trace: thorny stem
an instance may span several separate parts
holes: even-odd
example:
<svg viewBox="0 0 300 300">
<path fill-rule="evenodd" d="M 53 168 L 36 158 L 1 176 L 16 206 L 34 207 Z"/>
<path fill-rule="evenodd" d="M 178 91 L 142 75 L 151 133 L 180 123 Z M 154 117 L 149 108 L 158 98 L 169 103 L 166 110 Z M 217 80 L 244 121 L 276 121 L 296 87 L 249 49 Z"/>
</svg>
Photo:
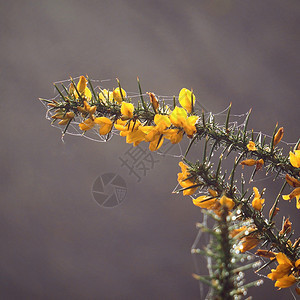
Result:
<svg viewBox="0 0 300 300">
<path fill-rule="evenodd" d="M 201 177 L 205 187 L 210 188 L 218 192 L 219 195 L 224 194 L 229 197 L 234 201 L 237 206 L 240 206 L 244 219 L 252 219 L 258 230 L 264 238 L 261 240 L 265 240 L 272 245 L 272 247 L 285 254 L 294 261 L 296 260 L 295 254 L 290 247 L 287 247 L 287 243 L 281 239 L 276 236 L 272 230 L 273 224 L 269 224 L 266 219 L 264 219 L 262 215 L 254 210 L 250 204 L 242 199 L 237 195 L 237 188 L 235 185 L 231 190 L 229 185 L 222 180 L 215 177 L 214 174 L 210 173 L 209 168 L 203 165 L 196 165 L 190 169 L 194 169 L 191 172 L 192 175 Z"/>
</svg>

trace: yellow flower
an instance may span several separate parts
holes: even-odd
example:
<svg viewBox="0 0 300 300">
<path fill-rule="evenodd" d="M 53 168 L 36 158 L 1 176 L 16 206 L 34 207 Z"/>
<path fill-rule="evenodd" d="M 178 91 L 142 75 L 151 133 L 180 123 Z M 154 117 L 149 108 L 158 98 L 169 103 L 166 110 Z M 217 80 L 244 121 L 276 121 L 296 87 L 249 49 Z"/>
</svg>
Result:
<svg viewBox="0 0 300 300">
<path fill-rule="evenodd" d="M 133 117 L 134 105 L 132 103 L 122 102 L 121 111 L 122 115 L 128 117 L 128 118 L 132 118 Z"/>
<path fill-rule="evenodd" d="M 87 131 L 93 128 L 95 124 L 93 119 L 89 118 L 85 120 L 79 124 L 79 128 L 84 131 Z"/>
<path fill-rule="evenodd" d="M 154 117 L 154 122 L 156 125 L 157 130 L 161 133 L 168 127 L 171 125 L 171 122 L 168 116 L 167 115 L 163 115 L 157 114 Z"/>
<path fill-rule="evenodd" d="M 218 207 L 218 199 L 216 198 L 217 196 L 217 192 L 213 190 L 209 189 L 210 196 L 199 196 L 198 198 L 194 199 L 193 200 L 193 204 L 201 208 L 204 208 L 212 210 Z"/>
<path fill-rule="evenodd" d="M 276 280 L 275 285 L 277 287 L 281 288 L 285 288 L 289 287 L 295 283 L 296 279 L 293 274 L 290 273 L 295 272 L 293 271 L 297 272 L 299 268 L 300 263 L 300 259 L 299 259 L 294 263 L 291 261 L 289 259 L 285 254 L 280 252 L 281 253 L 276 254 L 276 259 L 278 263 L 278 265 L 276 269 L 272 269 L 270 273 L 266 276 L 272 280 Z"/>
<path fill-rule="evenodd" d="M 186 133 L 189 136 L 187 137 L 192 137 L 195 132 L 196 132 L 196 128 L 195 125 L 198 119 L 198 116 L 193 116 L 187 117 L 187 113 L 185 109 L 177 107 L 175 107 L 175 108 L 169 116 L 170 119 L 172 123 L 175 127 L 183 128 Z"/>
<path fill-rule="evenodd" d="M 254 194 L 255 192 L 254 198 L 252 202 L 252 205 L 254 209 L 260 211 L 262 209 L 262 205 L 265 201 L 265 199 L 261 199 L 261 196 L 257 188 L 255 187 L 253 187 Z"/>
<path fill-rule="evenodd" d="M 50 118 L 56 119 L 60 119 L 59 123 L 57 124 L 61 125 L 65 125 L 69 123 L 74 117 L 75 116 L 74 112 L 69 112 L 65 113 L 65 112 L 60 111 L 58 112 Z"/>
<path fill-rule="evenodd" d="M 191 113 L 192 111 L 192 107 L 194 107 L 195 103 L 195 95 L 189 90 L 185 88 L 182 88 L 179 94 L 179 101 L 182 107 L 186 109 L 187 112 Z"/>
<path fill-rule="evenodd" d="M 257 149 L 254 142 L 253 141 L 249 141 L 249 142 L 247 146 L 248 150 L 251 151 L 256 151 Z"/>
<path fill-rule="evenodd" d="M 114 89 L 113 94 L 113 99 L 119 103 L 120 104 L 123 100 L 124 99 L 125 99 L 127 95 L 125 90 L 122 87 L 121 90 L 118 86 L 118 88 Z"/>
<path fill-rule="evenodd" d="M 105 135 L 109 133 L 111 131 L 113 123 L 112 122 L 109 118 L 103 117 L 97 117 L 99 118 L 95 118 L 94 123 L 98 124 L 100 126 L 99 133 L 101 135 Z"/>
<path fill-rule="evenodd" d="M 87 131 L 93 128 L 96 124 L 99 125 L 99 134 L 101 135 L 105 135 L 109 133 L 111 131 L 112 127 L 112 121 L 109 119 L 105 117 L 101 117 L 95 118 L 92 116 L 91 116 L 79 124 L 79 128 L 84 131 Z"/>
<path fill-rule="evenodd" d="M 99 94 L 99 99 L 103 102 L 105 103 L 110 102 L 113 100 L 113 92 L 106 90 L 108 89 L 103 89 Z"/>
<path fill-rule="evenodd" d="M 172 144 L 176 144 L 180 142 L 182 140 L 183 134 L 184 131 L 180 129 L 166 129 L 163 133 L 165 138 L 170 140 Z"/>
<path fill-rule="evenodd" d="M 182 172 L 180 173 L 178 173 L 178 182 L 183 188 L 187 188 L 183 191 L 183 195 L 192 195 L 196 191 L 198 187 L 191 187 L 195 185 L 196 185 L 194 178 L 192 177 L 188 170 L 188 166 L 183 163 L 184 162 L 179 162 L 179 166 L 181 167 Z M 192 178 L 189 178 L 190 177 Z"/>
<path fill-rule="evenodd" d="M 297 168 L 300 168 L 300 150 L 295 150 L 295 154 L 292 152 L 290 152 L 290 157 L 289 155 L 290 162 L 292 165 L 293 166 Z"/>
<path fill-rule="evenodd" d="M 140 121 L 137 120 L 136 122 L 132 120 L 129 122 L 118 119 L 116 123 L 114 125 L 116 129 L 120 131 L 120 135 L 126 137 L 126 143 L 133 143 L 133 146 L 137 146 L 141 141 L 144 141 L 145 133 L 144 133 L 138 129 L 141 125 Z"/>
<path fill-rule="evenodd" d="M 300 187 L 295 188 L 289 195 L 284 195 L 281 197 L 285 200 L 289 200 L 289 201 L 294 198 L 296 198 L 296 205 L 297 209 L 300 209 Z"/>
<path fill-rule="evenodd" d="M 233 208 L 235 205 L 234 201 L 230 198 L 224 195 L 223 195 L 220 200 L 220 204 L 223 206 L 226 206 L 229 210 L 233 209 Z"/>
<path fill-rule="evenodd" d="M 192 138 L 192 136 L 193 136 L 195 132 L 196 134 L 196 129 L 195 125 L 198 119 L 198 116 L 191 116 L 187 118 L 185 123 L 183 127 L 188 137 Z"/>
<path fill-rule="evenodd" d="M 92 96 L 91 92 L 87 86 L 87 81 L 85 77 L 81 75 L 79 81 L 77 85 L 77 89 L 79 93 L 82 98 L 85 98 L 89 100 L 93 97 Z M 69 91 L 71 95 L 72 93 L 75 97 L 77 100 L 79 97 L 79 96 L 77 92 L 74 87 L 73 83 L 71 83 Z"/>
<path fill-rule="evenodd" d="M 180 108 L 176 106 L 172 112 L 169 116 L 170 119 L 173 125 L 177 127 L 183 127 L 186 121 L 187 117 L 187 113 L 185 109 L 181 108 Z"/>
<path fill-rule="evenodd" d="M 165 129 L 171 125 L 171 123 L 168 117 L 169 116 L 164 115 L 156 114 L 154 118 L 154 123 L 155 121 L 156 126 L 140 126 L 139 129 L 140 130 L 145 134 L 145 141 L 150 142 L 149 147 L 150 151 L 154 151 L 159 149 L 162 145 L 164 140 L 163 132 L 164 134 Z"/>
</svg>

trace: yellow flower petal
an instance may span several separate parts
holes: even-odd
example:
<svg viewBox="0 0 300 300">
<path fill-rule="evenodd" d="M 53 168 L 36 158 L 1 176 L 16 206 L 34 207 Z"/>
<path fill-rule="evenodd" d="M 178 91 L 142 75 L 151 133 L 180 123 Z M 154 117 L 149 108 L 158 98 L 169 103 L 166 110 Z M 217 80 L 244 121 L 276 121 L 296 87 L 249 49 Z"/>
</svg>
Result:
<svg viewBox="0 0 300 300">
<path fill-rule="evenodd" d="M 91 99 L 92 97 L 92 96 L 91 92 L 87 86 L 87 81 L 85 77 L 81 75 L 79 81 L 77 85 L 77 89 L 80 95 L 85 98 L 87 99 Z M 79 98 L 79 96 L 76 91 L 74 93 L 76 98 Z M 71 84 L 70 89 L 72 86 Z"/>
<path fill-rule="evenodd" d="M 293 275 L 288 275 L 290 276 L 285 276 L 278 279 L 277 280 L 275 284 L 275 287 L 282 288 L 287 288 L 291 286 L 295 283 L 296 283 L 297 280 L 296 279 Z"/>
<path fill-rule="evenodd" d="M 195 123 L 197 122 L 198 118 L 198 116 L 191 116 L 187 118 L 183 125 L 183 127 L 185 131 L 188 136 L 189 137 L 191 138 L 196 131 Z"/>
<path fill-rule="evenodd" d="M 84 76 L 80 76 L 80 77 L 79 81 L 77 85 L 77 89 L 80 94 L 83 94 L 85 91 L 86 85 L 86 81 L 87 81 L 85 77 Z"/>
<path fill-rule="evenodd" d="M 281 265 L 285 265 L 290 266 L 291 269 L 293 266 L 292 262 L 289 259 L 285 254 L 280 252 L 281 253 L 276 254 L 276 258 L 277 262 Z"/>
<path fill-rule="evenodd" d="M 282 198 L 285 200 L 290 200 L 294 198 L 296 198 L 296 203 L 297 209 L 300 209 L 300 187 L 295 188 L 289 195 L 282 195 Z"/>
<path fill-rule="evenodd" d="M 216 198 L 212 198 L 209 196 L 201 196 L 193 200 L 193 204 L 201 208 L 212 209 L 213 209 L 216 203 L 217 203 L 217 199 Z"/>
<path fill-rule="evenodd" d="M 122 102 L 121 111 L 122 115 L 129 117 L 127 118 L 131 118 L 133 117 L 134 105 L 132 103 Z"/>
<path fill-rule="evenodd" d="M 230 211 L 235 205 L 234 201 L 230 198 L 229 198 L 224 195 L 223 195 L 220 200 L 220 204 L 227 207 Z"/>
<path fill-rule="evenodd" d="M 150 142 L 149 146 L 149 150 L 151 151 L 155 151 L 159 149 L 162 145 L 164 140 L 164 138 L 160 133 L 159 135 L 155 135 L 157 136 Z"/>
<path fill-rule="evenodd" d="M 187 188 L 187 189 L 183 191 L 183 195 L 190 195 L 194 194 L 198 187 L 188 188 L 196 184 L 193 178 L 190 178 L 191 174 L 188 171 L 188 166 L 181 161 L 180 163 L 179 161 L 179 165 L 181 168 L 182 173 L 178 173 L 178 182 L 183 188 Z M 189 178 L 189 179 L 185 179 L 188 178 Z"/>
<path fill-rule="evenodd" d="M 251 151 L 256 151 L 257 149 L 254 142 L 253 141 L 249 141 L 249 142 L 247 146 L 248 150 Z"/>
<path fill-rule="evenodd" d="M 265 199 L 261 199 L 261 196 L 257 188 L 255 187 L 253 187 L 253 190 L 255 194 L 252 203 L 253 208 L 259 211 L 262 209 L 262 205 L 265 201 Z"/>
<path fill-rule="evenodd" d="M 183 130 L 177 129 L 168 129 L 163 132 L 165 137 L 165 138 L 170 140 L 172 144 L 176 144 L 180 142 L 182 140 L 183 134 Z"/>
<path fill-rule="evenodd" d="M 185 109 L 181 108 L 180 108 L 176 106 L 175 108 L 169 116 L 170 120 L 174 126 L 179 127 L 183 127 L 184 123 L 185 125 L 185 121 L 187 118 L 187 113 Z"/>
<path fill-rule="evenodd" d="M 168 127 L 171 126 L 171 122 L 168 116 L 167 115 L 163 115 L 157 114 L 154 117 L 154 122 L 157 126 L 157 128 L 158 128 L 160 132 L 164 130 Z"/>
<path fill-rule="evenodd" d="M 289 155 L 290 162 L 294 167 L 299 168 L 300 168 L 300 150 L 295 150 L 295 154 L 292 152 L 290 152 L 290 157 Z"/>
<path fill-rule="evenodd" d="M 99 99 L 103 101 L 102 102 L 106 103 L 112 101 L 113 99 L 113 92 L 106 90 L 108 89 L 103 89 L 99 94 Z"/>
<path fill-rule="evenodd" d="M 192 112 L 192 108 L 195 104 L 195 95 L 189 90 L 185 88 L 182 88 L 179 94 L 179 102 L 183 108 L 185 108 L 187 112 L 191 113 Z"/>
<path fill-rule="evenodd" d="M 92 129 L 95 124 L 93 120 L 89 118 L 83 121 L 83 122 L 79 124 L 79 128 L 84 131 L 86 131 Z"/>
<path fill-rule="evenodd" d="M 105 135 L 109 133 L 111 131 L 112 127 L 113 124 L 111 120 L 105 117 L 97 117 L 99 118 L 95 118 L 94 122 L 100 126 L 99 133 L 101 135 Z"/>
<path fill-rule="evenodd" d="M 120 104 L 123 100 L 124 99 L 127 97 L 126 91 L 122 88 L 120 89 L 119 87 L 117 88 L 113 91 L 113 99 L 119 103 Z"/>
</svg>

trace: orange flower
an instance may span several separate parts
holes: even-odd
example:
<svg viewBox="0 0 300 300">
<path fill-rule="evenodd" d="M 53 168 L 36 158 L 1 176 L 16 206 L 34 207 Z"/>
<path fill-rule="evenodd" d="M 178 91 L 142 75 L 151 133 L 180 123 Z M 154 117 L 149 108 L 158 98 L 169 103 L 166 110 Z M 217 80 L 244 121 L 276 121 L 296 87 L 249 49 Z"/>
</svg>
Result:
<svg viewBox="0 0 300 300">
<path fill-rule="evenodd" d="M 248 150 L 251 151 L 256 151 L 257 149 L 255 143 L 253 141 L 249 141 L 249 142 L 247 146 Z"/>
<path fill-rule="evenodd" d="M 258 249 L 255 253 L 255 254 L 260 256 L 263 257 L 268 258 L 272 259 L 270 258 L 275 258 L 276 256 L 276 254 L 274 252 L 267 250 Z"/>
<path fill-rule="evenodd" d="M 234 201 L 230 198 L 224 195 L 223 195 L 220 200 L 220 204 L 227 207 L 229 210 L 233 209 L 233 208 L 235 205 Z"/>
<path fill-rule="evenodd" d="M 242 244 L 239 248 L 239 250 L 243 253 L 254 248 L 259 244 L 260 240 L 256 237 L 253 235 L 249 235 L 244 237 L 241 239 Z"/>
<path fill-rule="evenodd" d="M 253 187 L 254 194 L 255 192 L 254 198 L 252 202 L 252 205 L 254 209 L 260 211 L 262 209 L 262 205 L 265 201 L 265 199 L 261 199 L 261 195 L 259 193 L 258 189 L 255 187 Z"/>
<path fill-rule="evenodd" d="M 276 259 L 278 263 L 278 265 L 276 269 L 272 269 L 270 273 L 266 276 L 272 280 L 276 280 L 275 285 L 275 287 L 281 288 L 285 288 L 289 287 L 295 283 L 297 281 L 296 280 L 295 276 L 291 273 L 295 272 L 299 272 L 298 271 L 300 264 L 300 259 L 299 259 L 294 263 L 283 253 L 279 252 L 281 253 L 276 254 Z"/>
<path fill-rule="evenodd" d="M 188 170 L 188 166 L 182 162 L 179 162 L 179 167 L 180 165 L 182 173 L 178 173 L 178 182 L 183 188 L 187 188 L 184 190 L 183 191 L 183 195 L 192 195 L 196 191 L 198 187 L 194 187 L 192 186 L 196 185 L 195 178 L 192 177 Z"/>
<path fill-rule="evenodd" d="M 289 201 L 294 198 L 296 198 L 296 205 L 297 209 L 300 209 L 300 187 L 295 188 L 289 195 L 284 195 L 281 197 L 285 200 L 289 200 Z"/>
<path fill-rule="evenodd" d="M 252 166 L 256 165 L 256 169 L 257 171 L 261 169 L 264 163 L 264 160 L 262 159 L 257 160 L 251 159 L 248 159 L 244 160 L 240 163 L 244 169 L 245 164 L 247 166 Z"/>
<path fill-rule="evenodd" d="M 300 187 L 300 181 L 293 177 L 288 174 L 286 174 L 286 181 L 290 186 L 295 187 Z"/>
<path fill-rule="evenodd" d="M 289 220 L 289 218 L 287 218 L 284 223 L 282 227 L 282 230 L 278 233 L 282 235 L 289 233 L 290 231 L 291 233 L 292 225 L 291 227 L 292 223 Z"/>
<path fill-rule="evenodd" d="M 84 115 L 89 114 L 91 118 L 92 116 L 96 111 L 97 107 L 96 106 L 92 106 L 92 108 L 85 99 L 83 102 L 83 107 L 79 106 L 77 106 L 77 110 L 83 114 Z"/>
<path fill-rule="evenodd" d="M 75 116 L 74 112 L 69 112 L 65 113 L 65 112 L 59 110 L 56 114 L 51 117 L 51 118 L 56 119 L 60 119 L 59 123 L 57 124 L 61 125 L 65 125 L 69 123 L 74 117 Z"/>
<path fill-rule="evenodd" d="M 244 232 L 248 229 L 247 228 L 246 226 L 242 226 L 242 227 L 235 229 L 230 232 L 230 236 L 233 237 L 234 237 L 239 234 Z"/>
<path fill-rule="evenodd" d="M 218 207 L 217 193 L 216 191 L 209 189 L 208 190 L 211 196 L 201 196 L 195 199 L 193 199 L 193 204 L 201 208 L 212 209 L 216 209 L 214 208 Z"/>
<path fill-rule="evenodd" d="M 149 95 L 150 101 L 155 112 L 156 114 L 157 112 L 157 110 L 159 106 L 159 103 L 154 93 L 150 92 L 146 93 Z"/>
<path fill-rule="evenodd" d="M 256 163 L 257 161 L 253 159 L 245 159 L 247 160 L 243 160 L 240 164 L 244 167 L 245 165 L 248 166 L 252 166 L 256 165 Z"/>
<path fill-rule="evenodd" d="M 279 142 L 280 142 L 283 137 L 284 133 L 284 130 L 282 126 L 277 132 L 274 137 L 274 141 L 273 143 L 275 147 Z"/>
</svg>

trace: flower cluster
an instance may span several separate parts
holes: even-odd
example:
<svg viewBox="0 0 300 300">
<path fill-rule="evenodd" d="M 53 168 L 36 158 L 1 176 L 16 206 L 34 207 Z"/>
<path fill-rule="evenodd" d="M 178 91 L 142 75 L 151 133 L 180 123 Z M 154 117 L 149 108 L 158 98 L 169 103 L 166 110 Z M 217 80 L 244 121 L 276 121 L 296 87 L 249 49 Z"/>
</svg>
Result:
<svg viewBox="0 0 300 300">
<path fill-rule="evenodd" d="M 245 121 L 244 130 L 229 125 L 230 105 L 225 124 L 219 125 L 214 119 L 213 114 L 206 118 L 203 111 L 200 115 L 195 111 L 196 98 L 192 91 L 185 88 L 180 89 L 177 105 L 174 96 L 174 105 L 170 107 L 158 99 L 154 93 L 143 94 L 139 82 L 140 101 L 133 103 L 131 99 L 118 81 L 118 87 L 110 91 L 106 89 L 95 90 L 88 77 L 81 76 L 76 84 L 71 78 L 71 83 L 68 88 L 63 85 L 63 92 L 56 86 L 60 96 L 60 100 L 46 100 L 53 121 L 65 127 L 64 133 L 72 122 L 77 122 L 78 129 L 84 134 L 93 129 L 97 129 L 100 136 L 108 136 L 113 132 L 118 132 L 120 136 L 126 137 L 126 142 L 136 146 L 143 142 L 148 143 L 150 151 L 156 151 L 160 149 L 166 138 L 173 144 L 179 143 L 186 135 L 190 140 L 190 144 L 183 159 L 179 164 L 181 169 L 177 179 L 184 196 L 189 196 L 195 206 L 201 208 L 203 212 L 215 216 L 219 227 L 226 225 L 220 236 L 230 247 L 234 245 L 235 249 L 226 249 L 229 253 L 233 250 L 242 254 L 260 245 L 266 245 L 267 249 L 257 249 L 257 255 L 270 258 L 271 262 L 277 262 L 278 266 L 267 275 L 270 279 L 276 281 L 275 286 L 279 288 L 286 288 L 300 281 L 300 238 L 291 243 L 291 237 L 294 233 L 289 218 L 285 219 L 281 230 L 277 229 L 273 219 L 279 210 L 278 205 L 280 199 L 289 200 L 296 199 L 296 207 L 300 210 L 300 140 L 286 157 L 278 146 L 284 135 L 284 131 L 282 127 L 278 129 L 276 124 L 272 138 L 268 144 L 266 137 L 256 136 L 247 127 L 250 111 Z M 264 216 L 265 204 L 264 193 L 265 189 L 260 190 L 253 186 L 249 189 L 245 189 L 243 179 L 236 179 L 236 171 L 243 172 L 244 167 L 253 167 L 250 183 L 256 172 L 264 171 L 276 173 L 281 178 L 285 178 L 284 183 L 269 212 L 269 219 Z M 203 151 L 203 160 L 193 163 L 188 161 L 186 157 L 191 147 L 197 141 L 202 139 L 206 142 Z M 223 155 L 225 151 L 237 153 L 231 170 L 222 170 Z M 217 168 L 213 169 L 212 154 L 219 148 L 223 149 Z M 288 185 L 293 189 L 287 194 L 283 194 L 284 190 Z M 149 101 L 145 102 L 145 95 L 149 96 Z M 238 219 L 239 226 L 233 221 Z M 237 186 L 237 182 L 241 183 L 241 187 Z M 227 259 L 221 255 L 222 259 Z"/>
<path fill-rule="evenodd" d="M 72 82 L 67 95 L 64 100 L 72 105 L 62 108 L 55 100 L 48 104 L 51 108 L 57 108 L 57 113 L 51 117 L 55 120 L 60 119 L 59 125 L 68 125 L 78 114 L 82 119 L 79 128 L 84 132 L 88 131 L 95 127 L 98 127 L 100 135 L 107 135 L 112 131 L 113 127 L 120 132 L 120 135 L 126 137 L 126 142 L 131 143 L 136 147 L 141 141 L 148 142 L 150 151 L 156 151 L 162 146 L 164 139 L 168 139 L 172 144 L 176 144 L 180 142 L 185 134 L 191 139 L 196 132 L 195 125 L 199 117 L 193 114 L 193 109 L 195 102 L 195 95 L 189 90 L 185 88 L 181 89 L 179 96 L 179 102 L 182 107 L 175 106 L 173 110 L 166 106 L 161 106 L 154 93 L 148 93 L 154 111 L 149 112 L 149 106 L 145 109 L 144 113 L 148 113 L 148 118 L 145 118 L 140 112 L 139 108 L 134 106 L 127 97 L 127 93 L 123 88 L 119 87 L 115 89 L 111 92 L 105 89 L 93 97 L 91 90 L 87 87 L 88 80 L 83 76 L 81 76 L 77 85 Z M 104 116 L 106 113 L 110 113 L 110 117 Z M 73 109 L 75 111 L 68 111 Z"/>
<path fill-rule="evenodd" d="M 275 287 L 282 288 L 286 288 L 291 286 L 297 282 L 297 278 L 299 278 L 300 274 L 300 259 L 296 260 L 298 261 L 293 262 L 283 253 L 277 253 L 275 256 L 278 263 L 278 265 L 276 269 L 272 269 L 270 274 L 269 272 L 268 277 L 269 278 L 275 281 Z M 299 291 L 298 289 L 297 292 Z"/>
</svg>

